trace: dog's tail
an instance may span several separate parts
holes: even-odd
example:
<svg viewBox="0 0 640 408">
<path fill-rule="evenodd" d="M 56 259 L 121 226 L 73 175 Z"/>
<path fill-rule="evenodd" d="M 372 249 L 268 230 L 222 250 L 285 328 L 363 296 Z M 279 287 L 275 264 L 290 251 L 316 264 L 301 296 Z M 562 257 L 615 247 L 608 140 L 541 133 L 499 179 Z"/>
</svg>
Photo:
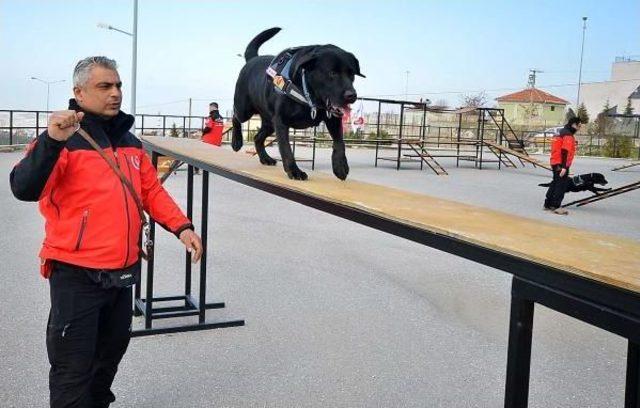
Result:
<svg viewBox="0 0 640 408">
<path fill-rule="evenodd" d="M 276 35 L 282 29 L 278 27 L 274 27 L 266 30 L 257 35 L 256 37 L 251 40 L 246 49 L 244 55 L 246 62 L 258 56 L 258 51 L 261 45 Z"/>
<path fill-rule="evenodd" d="M 551 184 L 551 182 L 547 182 L 549 183 L 544 183 L 538 184 L 538 186 L 545 187 L 549 187 Z"/>
</svg>

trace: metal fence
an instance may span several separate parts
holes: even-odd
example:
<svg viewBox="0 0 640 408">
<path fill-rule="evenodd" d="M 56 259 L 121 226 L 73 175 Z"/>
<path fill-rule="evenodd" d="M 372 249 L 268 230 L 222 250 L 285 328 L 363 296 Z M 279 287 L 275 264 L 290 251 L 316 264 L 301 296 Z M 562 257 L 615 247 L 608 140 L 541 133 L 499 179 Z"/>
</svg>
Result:
<svg viewBox="0 0 640 408">
<path fill-rule="evenodd" d="M 481 138 L 500 140 L 500 132 L 504 131 L 481 115 L 474 113 L 460 115 L 449 113 L 433 112 L 426 109 L 427 105 L 418 102 L 364 98 L 360 98 L 352 107 L 352 116 L 363 116 L 363 125 L 353 129 L 348 124 L 345 130 L 345 140 L 352 140 L 359 145 L 365 145 L 367 140 L 419 138 L 427 141 L 430 145 L 440 149 L 453 148 L 457 138 L 473 140 Z M 600 120 L 600 125 L 588 124 L 578 135 L 579 155 L 640 158 L 640 115 L 609 115 L 606 120 Z M 30 143 L 36 136 L 47 128 L 49 112 L 34 110 L 0 110 L 0 145 L 18 145 Z M 137 114 L 136 119 L 136 134 L 141 135 L 151 135 L 199 138 L 207 117 L 197 116 L 148 114 Z M 513 126 L 513 132 L 529 152 L 548 153 L 554 132 L 552 128 L 530 128 Z M 328 139 L 330 135 L 322 123 L 316 128 L 292 131 L 292 136 L 303 143 L 306 138 Z M 255 118 L 242 125 L 243 136 L 246 141 L 252 141 L 259 128 L 260 121 Z M 225 142 L 230 138 L 229 131 L 225 136 Z M 481 127 L 479 121 L 486 122 Z M 225 122 L 231 123 L 226 117 Z"/>
<path fill-rule="evenodd" d="M 22 145 L 27 144 L 34 140 L 36 136 L 47 129 L 50 111 L 32 110 L 7 110 L 0 110 L 0 146 L 7 145 Z M 167 115 L 155 114 L 136 114 L 136 135 L 151 135 L 198 138 L 201 136 L 207 117 L 201 116 Z M 252 139 L 258 128 L 259 121 L 253 120 L 243 125 L 243 135 L 246 140 Z M 230 124 L 230 118 L 223 118 L 226 124 Z M 228 141 L 230 135 L 226 134 L 224 138 Z"/>
</svg>

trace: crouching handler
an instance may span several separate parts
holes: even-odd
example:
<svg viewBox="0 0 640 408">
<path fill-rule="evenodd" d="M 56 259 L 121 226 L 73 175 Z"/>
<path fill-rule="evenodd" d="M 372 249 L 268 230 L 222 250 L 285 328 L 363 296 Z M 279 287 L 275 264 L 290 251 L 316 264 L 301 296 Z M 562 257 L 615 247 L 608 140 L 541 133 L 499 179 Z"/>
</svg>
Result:
<svg viewBox="0 0 640 408">
<path fill-rule="evenodd" d="M 129 344 L 132 315 L 132 285 L 140 277 L 141 230 L 146 223 L 145 211 L 166 229 L 174 233 L 192 253 L 194 262 L 199 260 L 202 250 L 201 240 L 194 232 L 191 223 L 158 181 L 156 171 L 138 139 L 130 131 L 135 118 L 120 110 L 122 98 L 121 83 L 115 61 L 104 57 L 89 57 L 78 62 L 73 73 L 74 98 L 70 102 L 69 110 L 54 112 L 49 119 L 48 127 L 29 147 L 25 156 L 14 168 L 10 176 L 11 190 L 17 198 L 24 201 L 38 201 L 40 211 L 45 219 L 45 237 L 40 254 L 42 275 L 49 280 L 51 306 L 46 334 L 46 344 L 50 365 L 49 382 L 51 407 L 108 407 L 115 399 L 111 387 L 119 364 Z"/>
</svg>

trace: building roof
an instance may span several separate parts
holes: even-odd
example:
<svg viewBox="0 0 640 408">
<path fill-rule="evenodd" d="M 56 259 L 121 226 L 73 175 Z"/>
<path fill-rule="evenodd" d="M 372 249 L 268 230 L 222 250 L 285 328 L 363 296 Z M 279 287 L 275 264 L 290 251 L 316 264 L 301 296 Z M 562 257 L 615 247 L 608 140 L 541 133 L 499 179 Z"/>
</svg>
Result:
<svg viewBox="0 0 640 408">
<path fill-rule="evenodd" d="M 569 104 L 569 102 L 561 98 L 555 96 L 536 88 L 527 88 L 523 90 L 496 98 L 497 101 L 502 102 L 511 102 L 532 103 L 530 102 L 539 103 L 545 103 L 567 105 Z"/>
</svg>

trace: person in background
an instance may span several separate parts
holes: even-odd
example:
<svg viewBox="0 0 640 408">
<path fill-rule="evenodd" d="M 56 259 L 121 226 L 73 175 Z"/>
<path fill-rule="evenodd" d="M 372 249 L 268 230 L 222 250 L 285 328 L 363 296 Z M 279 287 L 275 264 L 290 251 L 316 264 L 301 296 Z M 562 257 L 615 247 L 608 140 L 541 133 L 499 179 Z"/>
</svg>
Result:
<svg viewBox="0 0 640 408">
<path fill-rule="evenodd" d="M 550 211 L 560 215 L 567 215 L 568 211 L 560 207 L 569 182 L 569 170 L 572 164 L 577 148 L 577 143 L 575 138 L 575 134 L 581 127 L 581 122 L 578 117 L 570 118 L 568 122 L 552 140 L 550 162 L 553 173 L 553 180 L 548 189 L 544 205 L 544 210 Z"/>
<path fill-rule="evenodd" d="M 219 110 L 218 103 L 212 101 L 209 105 L 209 115 L 205 123 L 205 127 L 204 127 L 202 136 L 204 137 L 207 134 L 212 130 L 215 122 L 223 122 L 223 117 L 220 115 Z"/>
</svg>

